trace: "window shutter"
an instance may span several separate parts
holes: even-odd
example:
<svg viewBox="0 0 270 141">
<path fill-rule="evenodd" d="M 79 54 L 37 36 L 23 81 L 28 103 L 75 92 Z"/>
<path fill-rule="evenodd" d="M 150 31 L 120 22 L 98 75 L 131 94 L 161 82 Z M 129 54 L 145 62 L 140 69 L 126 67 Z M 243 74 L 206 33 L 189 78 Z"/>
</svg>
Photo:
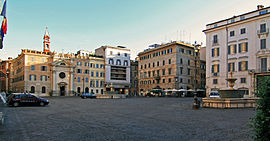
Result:
<svg viewBox="0 0 270 141">
<path fill-rule="evenodd" d="M 238 70 L 241 71 L 241 62 L 239 62 L 238 66 Z"/>
<path fill-rule="evenodd" d="M 239 44 L 239 53 L 241 53 L 241 44 Z"/>
<path fill-rule="evenodd" d="M 245 70 L 248 70 L 248 61 L 246 61 L 245 68 Z"/>
<path fill-rule="evenodd" d="M 217 48 L 217 56 L 219 56 L 219 48 Z"/>
<path fill-rule="evenodd" d="M 40 77 L 42 82 L 42 75 Z"/>
<path fill-rule="evenodd" d="M 234 53 L 237 53 L 237 44 L 235 44 L 234 47 Z"/>
<path fill-rule="evenodd" d="M 245 43 L 246 48 L 246 52 L 248 52 L 248 42 Z"/>
<path fill-rule="evenodd" d="M 228 54 L 231 54 L 231 46 L 228 46 Z"/>
<path fill-rule="evenodd" d="M 214 49 L 212 49 L 212 57 L 214 57 Z"/>
<path fill-rule="evenodd" d="M 34 79 L 36 82 L 36 75 L 34 75 Z"/>
<path fill-rule="evenodd" d="M 29 79 L 31 82 L 31 75 L 29 75 Z"/>
<path fill-rule="evenodd" d="M 45 81 L 47 81 L 47 76 L 45 76 Z"/>
<path fill-rule="evenodd" d="M 214 65 L 212 65 L 212 73 L 214 73 Z"/>
<path fill-rule="evenodd" d="M 235 63 L 232 63 L 233 67 L 233 73 L 235 70 Z"/>
<path fill-rule="evenodd" d="M 219 63 L 217 66 L 217 72 L 219 72 Z"/>
<path fill-rule="evenodd" d="M 228 63 L 228 72 L 232 71 L 231 70 L 231 63 Z"/>
</svg>

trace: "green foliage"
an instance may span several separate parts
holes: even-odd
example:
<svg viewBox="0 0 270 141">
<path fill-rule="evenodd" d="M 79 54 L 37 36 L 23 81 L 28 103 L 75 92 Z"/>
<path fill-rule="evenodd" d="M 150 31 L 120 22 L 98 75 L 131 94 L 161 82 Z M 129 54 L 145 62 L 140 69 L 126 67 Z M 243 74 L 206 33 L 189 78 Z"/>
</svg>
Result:
<svg viewBox="0 0 270 141">
<path fill-rule="evenodd" d="M 49 94 L 51 96 L 53 96 L 53 91 L 50 91 Z"/>
<path fill-rule="evenodd" d="M 257 102 L 256 113 L 255 117 L 252 120 L 252 126 L 255 133 L 254 138 L 254 140 L 259 141 L 269 141 L 270 139 L 270 78 L 263 77 L 258 79 L 258 83 L 257 84 L 258 88 L 256 93 L 254 94 L 260 98 Z"/>
</svg>

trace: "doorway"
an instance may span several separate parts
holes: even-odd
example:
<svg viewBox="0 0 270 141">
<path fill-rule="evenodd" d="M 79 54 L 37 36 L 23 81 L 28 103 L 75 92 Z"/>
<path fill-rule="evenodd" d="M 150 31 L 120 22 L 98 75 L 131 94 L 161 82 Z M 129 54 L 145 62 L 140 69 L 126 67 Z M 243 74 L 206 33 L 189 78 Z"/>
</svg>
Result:
<svg viewBox="0 0 270 141">
<path fill-rule="evenodd" d="M 61 86 L 60 87 L 60 96 L 65 96 L 65 85 Z"/>
</svg>

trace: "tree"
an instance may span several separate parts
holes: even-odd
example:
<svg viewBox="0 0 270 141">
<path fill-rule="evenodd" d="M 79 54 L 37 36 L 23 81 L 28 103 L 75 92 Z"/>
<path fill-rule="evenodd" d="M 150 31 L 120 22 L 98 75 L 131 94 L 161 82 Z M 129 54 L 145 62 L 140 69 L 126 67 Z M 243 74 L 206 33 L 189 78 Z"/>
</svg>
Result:
<svg viewBox="0 0 270 141">
<path fill-rule="evenodd" d="M 254 94 L 259 97 L 259 100 L 257 100 L 256 115 L 253 117 L 252 122 L 252 126 L 255 133 L 254 138 L 254 140 L 259 141 L 268 141 L 270 138 L 270 78 L 268 77 L 259 77 L 258 80 L 257 87 L 258 85 L 257 92 Z"/>
</svg>

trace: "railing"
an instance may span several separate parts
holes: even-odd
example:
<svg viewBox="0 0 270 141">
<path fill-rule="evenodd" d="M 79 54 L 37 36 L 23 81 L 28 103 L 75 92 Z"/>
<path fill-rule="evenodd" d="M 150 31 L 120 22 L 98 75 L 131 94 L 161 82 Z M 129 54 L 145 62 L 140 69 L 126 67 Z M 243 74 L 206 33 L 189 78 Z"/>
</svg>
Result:
<svg viewBox="0 0 270 141">
<path fill-rule="evenodd" d="M 265 34 L 269 33 L 269 28 L 268 28 L 261 30 L 257 30 L 257 34 Z"/>
</svg>

